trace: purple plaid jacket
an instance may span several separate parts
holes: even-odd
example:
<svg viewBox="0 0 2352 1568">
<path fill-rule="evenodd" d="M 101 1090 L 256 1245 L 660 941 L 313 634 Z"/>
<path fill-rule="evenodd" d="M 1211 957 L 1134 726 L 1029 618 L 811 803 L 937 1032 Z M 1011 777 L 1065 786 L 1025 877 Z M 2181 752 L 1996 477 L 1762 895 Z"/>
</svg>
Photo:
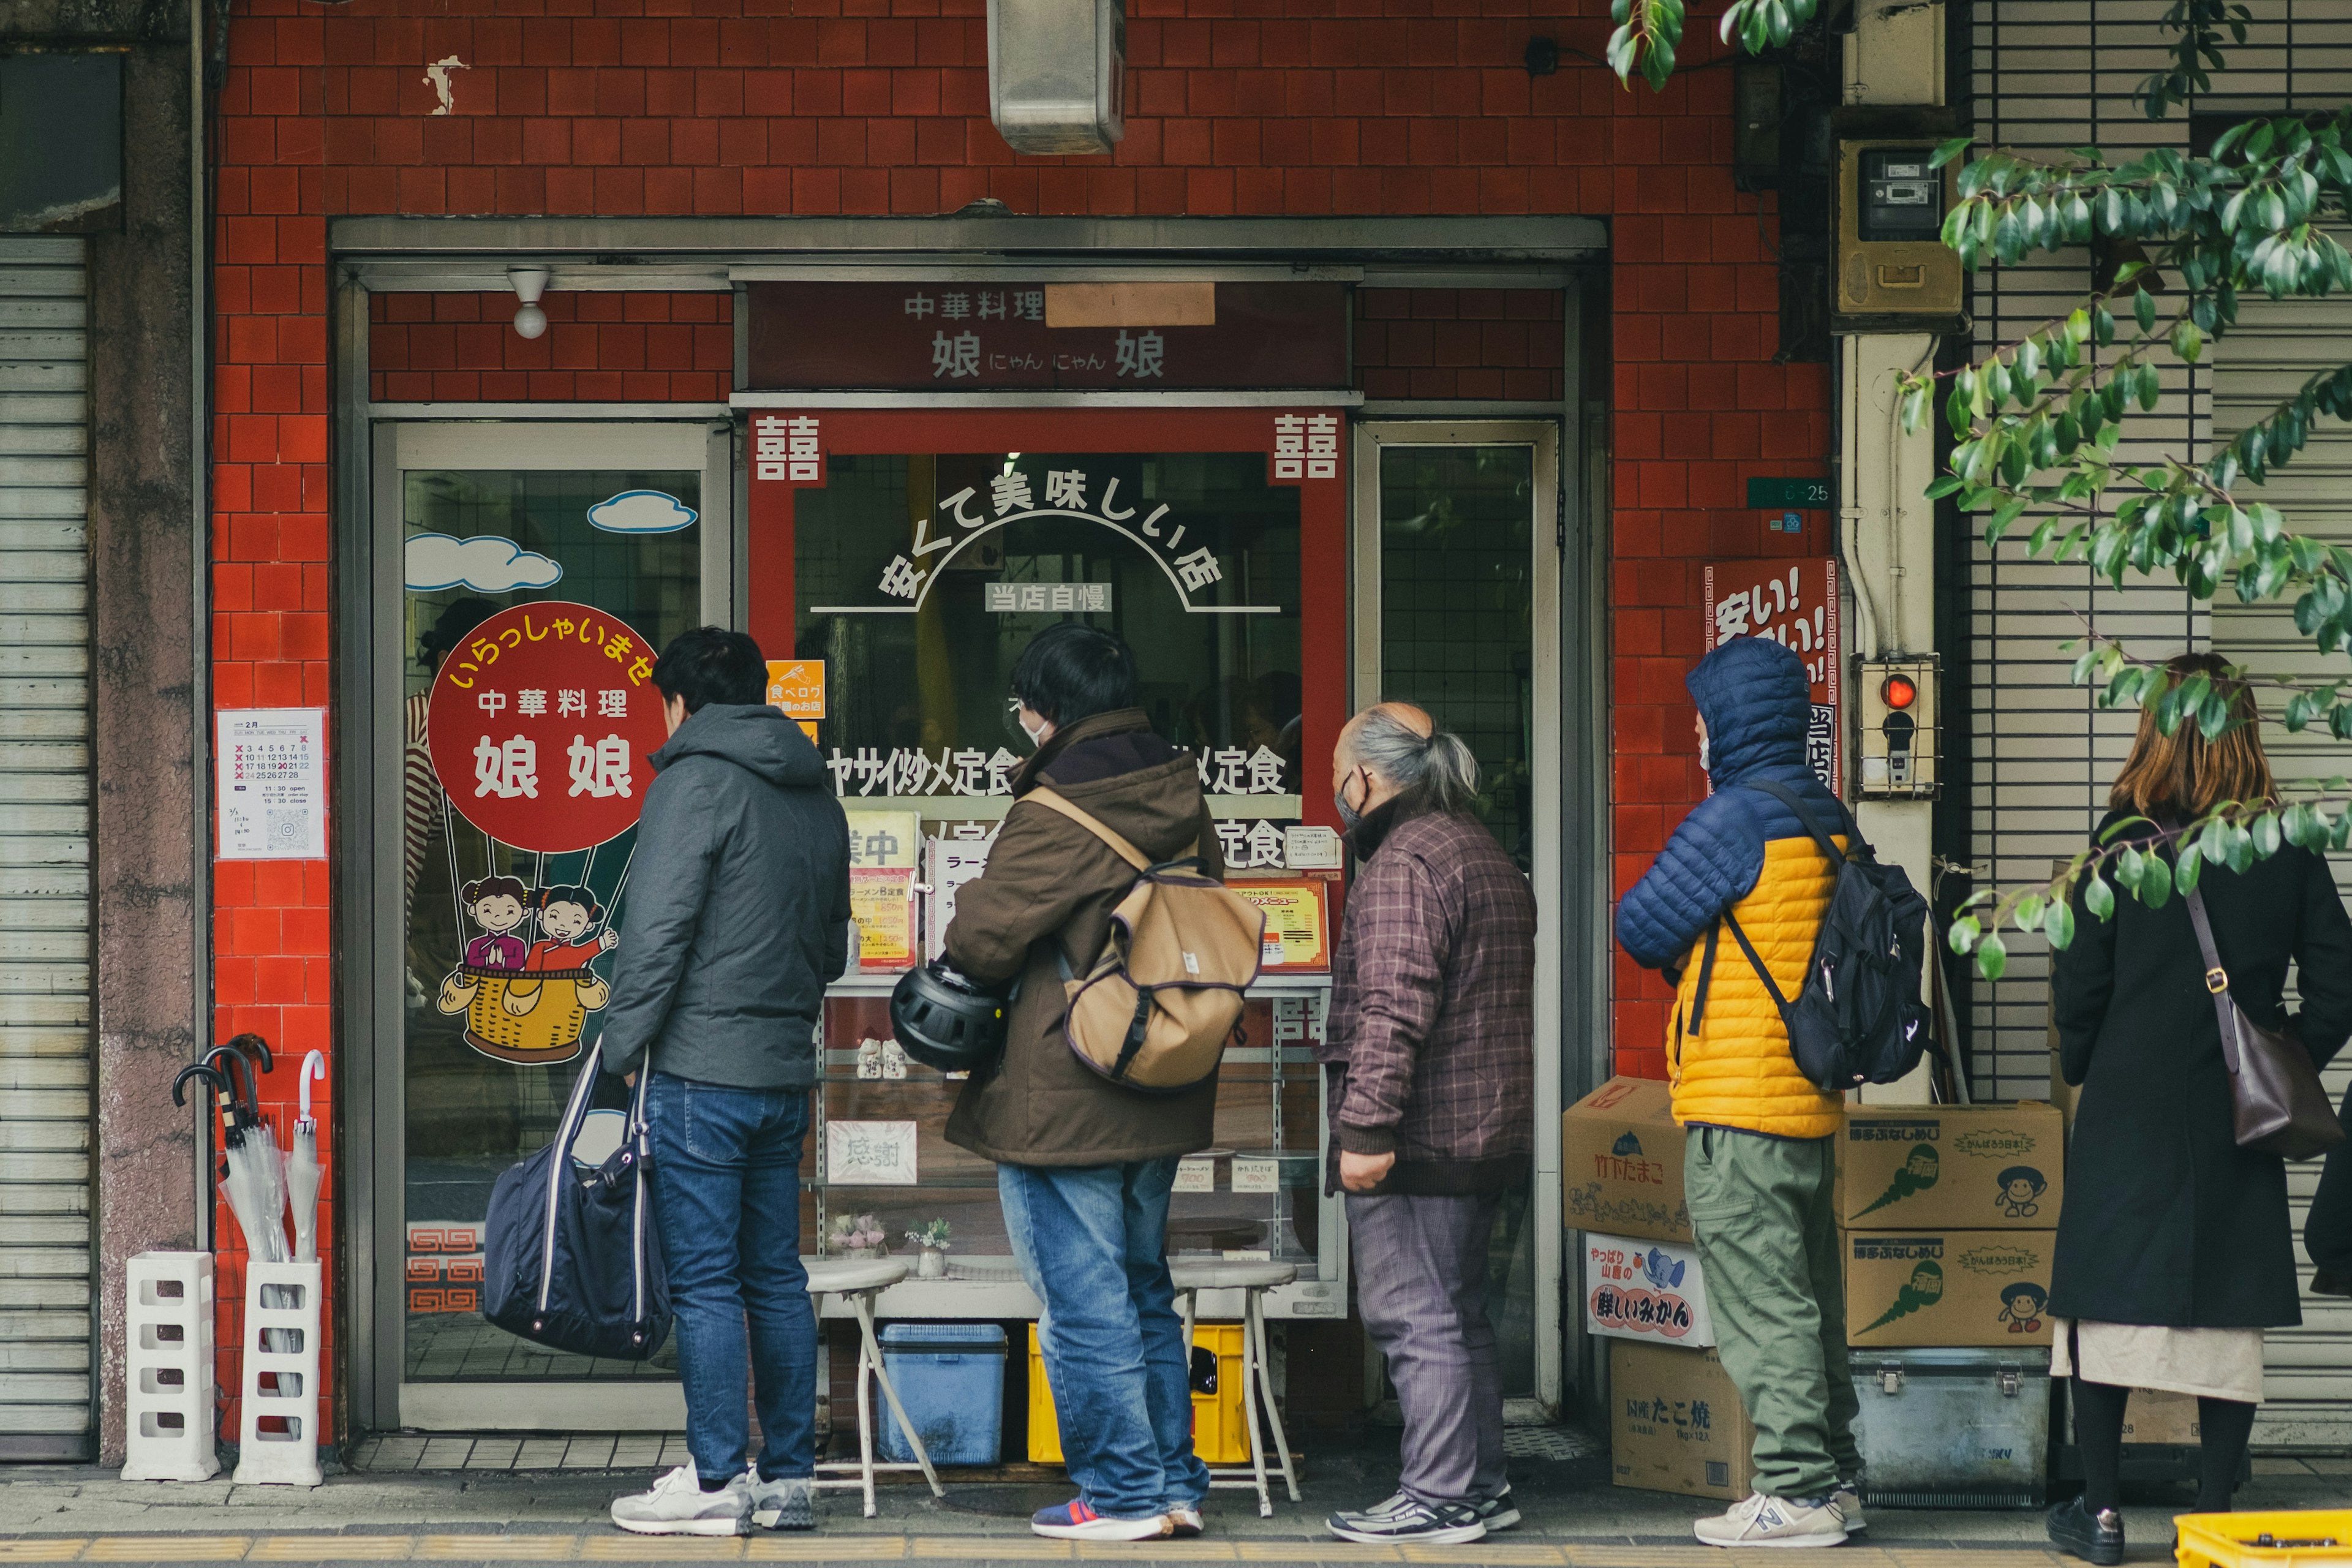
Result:
<svg viewBox="0 0 2352 1568">
<path fill-rule="evenodd" d="M 1380 1193 L 1465 1194 L 1507 1189 L 1528 1180 L 1533 1147 L 1533 986 L 1536 909 L 1528 880 L 1482 825 L 1471 817 L 1431 813 L 1382 824 L 1375 812 L 1356 832 L 1373 844 L 1349 890 L 1333 966 L 1333 987 L 1325 1040 L 1317 1049 L 1329 1077 L 1333 1153 L 1326 1181 L 1337 1191 L 1337 1152 L 1394 1152 L 1399 1158 Z"/>
</svg>

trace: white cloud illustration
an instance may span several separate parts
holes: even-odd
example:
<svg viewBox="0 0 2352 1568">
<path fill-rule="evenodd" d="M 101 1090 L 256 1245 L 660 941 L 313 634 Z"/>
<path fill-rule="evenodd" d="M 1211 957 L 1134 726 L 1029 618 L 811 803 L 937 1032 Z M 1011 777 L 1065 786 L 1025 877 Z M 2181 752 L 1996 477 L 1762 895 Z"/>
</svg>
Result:
<svg viewBox="0 0 2352 1568">
<path fill-rule="evenodd" d="M 698 512 L 666 492 L 650 489 L 623 491 L 588 508 L 586 516 L 594 527 L 608 531 L 634 534 L 663 533 L 681 530 L 696 522 Z"/>
<path fill-rule="evenodd" d="M 498 536 L 476 536 L 461 539 L 440 533 L 424 533 L 406 540 L 404 573 L 406 589 L 415 592 L 436 591 L 463 585 L 486 594 L 550 587 L 562 577 L 562 566 L 546 556 L 520 549 L 512 540 Z"/>
</svg>

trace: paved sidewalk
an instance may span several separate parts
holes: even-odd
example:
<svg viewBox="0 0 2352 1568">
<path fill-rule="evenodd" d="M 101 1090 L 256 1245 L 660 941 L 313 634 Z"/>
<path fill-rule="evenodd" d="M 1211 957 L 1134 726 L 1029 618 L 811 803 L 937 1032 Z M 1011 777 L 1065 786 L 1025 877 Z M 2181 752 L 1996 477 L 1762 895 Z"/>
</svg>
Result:
<svg viewBox="0 0 2352 1568">
<path fill-rule="evenodd" d="M 1329 1510 L 1379 1500 L 1393 1484 L 1395 1435 L 1374 1432 L 1339 1437 L 1304 1434 L 1303 1504 L 1277 1500 L 1273 1519 L 1259 1520 L 1250 1493 L 1221 1490 L 1213 1497 L 1203 1540 L 1129 1545 L 1045 1542 L 1026 1533 L 1028 1513 L 1067 1498 L 1067 1488 L 1024 1467 L 1010 1479 L 949 1475 L 946 1500 L 895 1478 L 879 1490 L 879 1518 L 861 1519 L 855 1492 L 822 1495 L 817 1533 L 701 1541 L 627 1536 L 610 1528 L 604 1510 L 613 1496 L 646 1485 L 650 1470 L 414 1470 L 337 1475 L 317 1491 L 234 1486 L 224 1480 L 193 1486 L 122 1482 L 100 1470 L 16 1468 L 0 1471 L 0 1561 L 172 1563 L 235 1561 L 324 1563 L 406 1561 L 499 1564 L 551 1562 L 908 1562 L 989 1564 L 1112 1558 L 1137 1564 L 1210 1562 L 1302 1564 L 1433 1562 L 1580 1568 L 1810 1568 L 1822 1552 L 1716 1552 L 1691 1542 L 1689 1521 L 1713 1507 L 1694 1500 L 1612 1488 L 1600 1458 L 1515 1460 L 1514 1487 L 1528 1521 L 1522 1528 L 1467 1547 L 1380 1549 L 1335 1542 L 1319 1529 Z M 1874 1510 L 1870 1535 L 1835 1553 L 1835 1568 L 2059 1568 L 2035 1512 Z M 2352 1460 L 2265 1460 L 2238 1502 L 2245 1510 L 2341 1507 L 2352 1500 Z M 2188 1500 L 2156 1493 L 2129 1510 L 2135 1563 L 2168 1559 L 2169 1515 Z"/>
</svg>

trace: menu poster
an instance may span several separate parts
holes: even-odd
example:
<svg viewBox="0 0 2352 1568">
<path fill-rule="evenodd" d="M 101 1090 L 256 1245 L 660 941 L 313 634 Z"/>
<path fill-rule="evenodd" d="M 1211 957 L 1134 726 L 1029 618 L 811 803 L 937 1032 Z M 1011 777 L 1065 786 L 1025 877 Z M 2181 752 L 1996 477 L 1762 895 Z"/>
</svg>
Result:
<svg viewBox="0 0 2352 1568">
<path fill-rule="evenodd" d="M 954 916 L 958 889 L 977 878 L 983 872 L 995 834 L 992 827 L 977 823 L 955 825 L 940 837 L 929 840 L 927 948 L 933 956 L 944 956 L 944 935 Z"/>
<path fill-rule="evenodd" d="M 218 857 L 223 859 L 317 859 L 325 858 L 324 709 L 276 709 L 221 711 L 217 716 Z"/>
<path fill-rule="evenodd" d="M 1265 918 L 1262 959 L 1263 969 L 1290 973 L 1328 971 L 1330 952 L 1328 882 L 1318 878 L 1239 880 L 1228 883 L 1232 890 L 1259 909 Z"/>
<path fill-rule="evenodd" d="M 910 868 L 853 867 L 850 871 L 850 907 L 858 934 L 858 967 L 863 970 L 903 970 L 915 966 L 914 871 Z"/>
</svg>

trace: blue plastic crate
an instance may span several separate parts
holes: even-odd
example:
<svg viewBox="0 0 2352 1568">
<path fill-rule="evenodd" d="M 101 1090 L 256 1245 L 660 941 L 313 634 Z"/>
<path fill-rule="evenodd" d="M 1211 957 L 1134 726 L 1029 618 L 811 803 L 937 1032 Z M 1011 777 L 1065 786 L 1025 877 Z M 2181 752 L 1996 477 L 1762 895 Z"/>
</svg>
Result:
<svg viewBox="0 0 2352 1568">
<path fill-rule="evenodd" d="M 879 1336 L 886 1369 L 911 1423 L 934 1465 L 986 1466 L 999 1463 L 1003 1424 L 1003 1366 L 1007 1343 L 1003 1330 L 995 1324 L 894 1322 L 884 1328 Z M 880 1423 L 879 1455 L 886 1462 L 912 1462 L 913 1452 L 877 1388 L 873 1395 Z"/>
</svg>

